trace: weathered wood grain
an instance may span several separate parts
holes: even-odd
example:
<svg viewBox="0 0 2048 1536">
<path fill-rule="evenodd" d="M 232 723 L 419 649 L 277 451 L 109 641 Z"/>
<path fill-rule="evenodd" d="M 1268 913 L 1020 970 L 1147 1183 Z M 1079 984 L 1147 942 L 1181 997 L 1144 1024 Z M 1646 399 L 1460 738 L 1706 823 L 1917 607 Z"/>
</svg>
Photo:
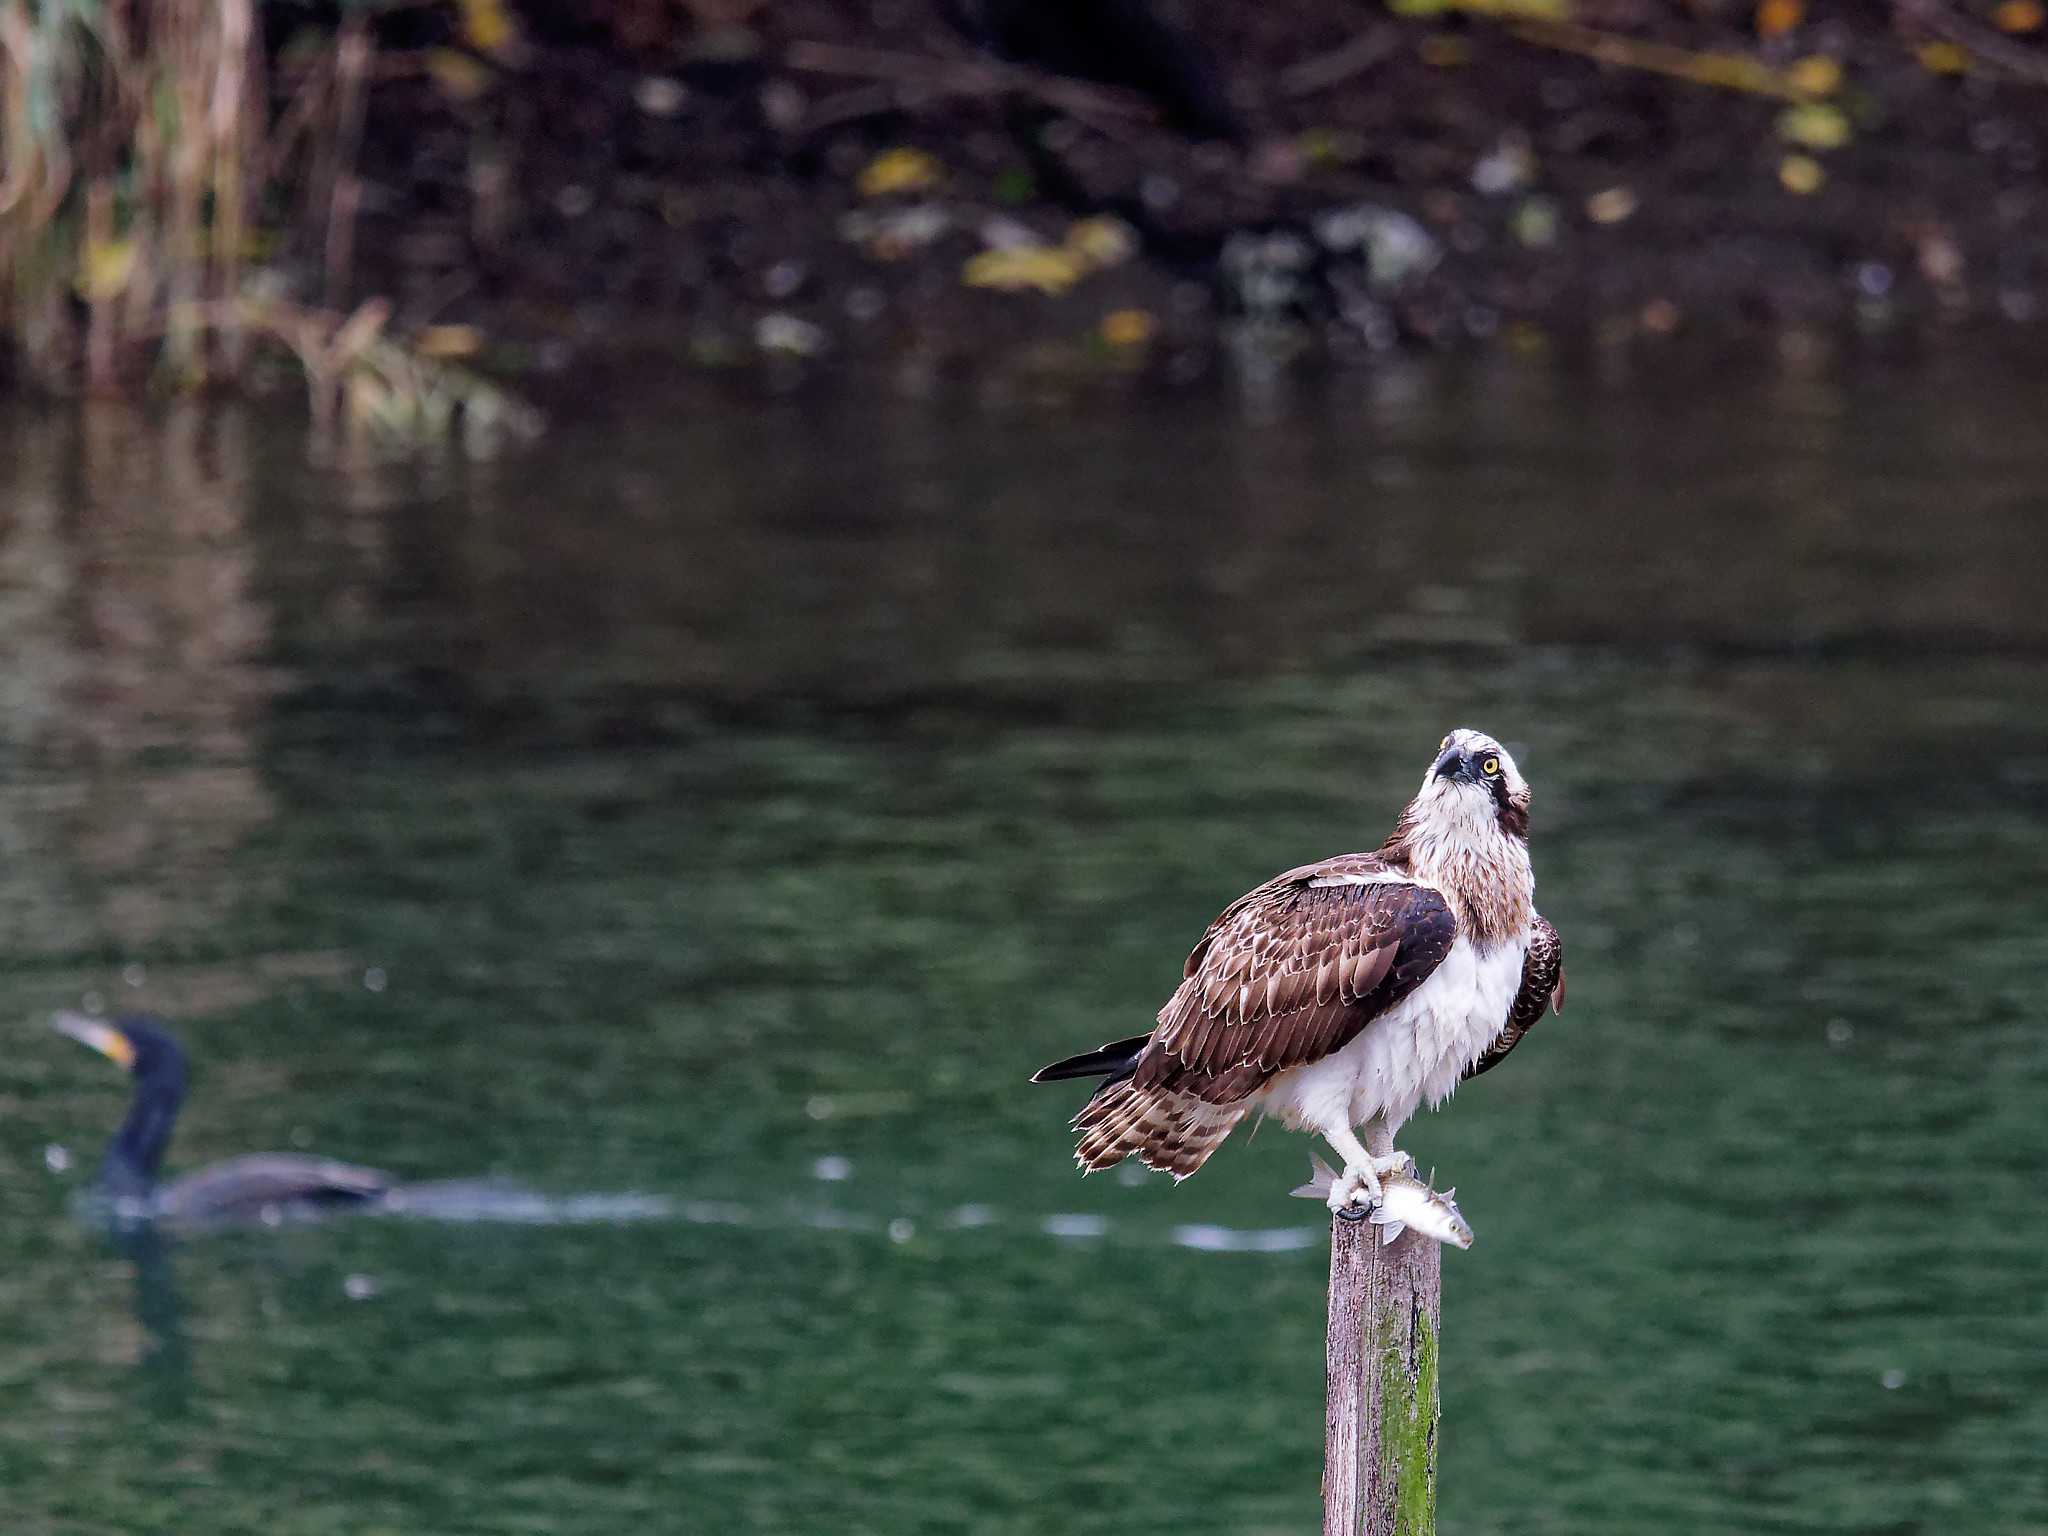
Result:
<svg viewBox="0 0 2048 1536">
<path fill-rule="evenodd" d="M 1441 1305 L 1440 1244 L 1411 1229 L 1391 1245 L 1381 1246 L 1379 1229 L 1364 1221 L 1333 1216 L 1326 1358 L 1327 1386 L 1324 1536 L 1434 1536 L 1435 1522 L 1436 1442 L 1440 1410 L 1437 1370 Z"/>
</svg>

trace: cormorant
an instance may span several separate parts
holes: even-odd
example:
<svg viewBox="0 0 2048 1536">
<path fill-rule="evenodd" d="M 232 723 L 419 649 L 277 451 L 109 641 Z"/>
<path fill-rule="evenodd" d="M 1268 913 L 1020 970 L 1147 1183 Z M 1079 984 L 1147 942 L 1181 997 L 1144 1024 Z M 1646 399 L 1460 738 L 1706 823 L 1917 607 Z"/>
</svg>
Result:
<svg viewBox="0 0 2048 1536">
<path fill-rule="evenodd" d="M 104 1055 L 129 1072 L 135 1081 L 128 1113 L 108 1147 L 98 1182 L 118 1218 L 202 1225 L 273 1219 L 381 1203 L 395 1186 L 391 1175 L 378 1170 L 299 1153 L 259 1153 L 232 1158 L 159 1184 L 159 1168 L 187 1088 L 186 1057 L 176 1040 L 153 1020 L 133 1016 L 109 1023 L 62 1011 L 52 1018 L 53 1028 Z"/>
</svg>

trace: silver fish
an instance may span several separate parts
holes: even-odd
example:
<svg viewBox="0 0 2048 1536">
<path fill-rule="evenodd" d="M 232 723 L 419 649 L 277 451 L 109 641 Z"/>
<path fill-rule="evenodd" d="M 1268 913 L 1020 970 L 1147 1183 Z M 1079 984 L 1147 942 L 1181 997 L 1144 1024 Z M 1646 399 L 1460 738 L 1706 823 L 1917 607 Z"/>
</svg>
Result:
<svg viewBox="0 0 2048 1536">
<path fill-rule="evenodd" d="M 1424 1181 L 1408 1173 L 1394 1172 L 1381 1175 L 1382 1200 L 1370 1210 L 1367 1219 L 1380 1229 L 1382 1245 L 1390 1244 L 1410 1226 L 1436 1241 L 1467 1250 L 1476 1238 L 1455 1201 L 1455 1190 L 1435 1191 Z M 1290 1192 L 1295 1196 L 1326 1201 L 1337 1176 L 1329 1166 L 1312 1154 L 1312 1180 Z"/>
</svg>

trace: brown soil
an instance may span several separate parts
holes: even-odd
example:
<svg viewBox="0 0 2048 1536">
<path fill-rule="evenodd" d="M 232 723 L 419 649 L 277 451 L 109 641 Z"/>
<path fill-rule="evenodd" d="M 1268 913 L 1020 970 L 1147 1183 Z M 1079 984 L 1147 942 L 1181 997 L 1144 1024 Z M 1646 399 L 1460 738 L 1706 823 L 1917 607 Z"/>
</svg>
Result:
<svg viewBox="0 0 2048 1536">
<path fill-rule="evenodd" d="M 1345 356 L 1397 344 L 1538 346 L 1583 338 L 1923 331 L 2031 323 L 2048 292 L 2048 209 L 2041 164 L 2048 124 L 2048 46 L 1975 13 L 1939 12 L 1927 23 L 1834 0 L 1811 0 L 1782 35 L 1760 40 L 1752 6 L 1589 0 L 1573 23 L 1642 46 L 1728 56 L 1825 86 L 1830 60 L 1841 80 L 1803 126 L 1782 97 L 1715 86 L 1568 51 L 1589 34 L 1446 12 L 1410 19 L 1352 0 L 1186 0 L 1153 13 L 1172 28 L 1121 52 L 1101 39 L 1011 38 L 1005 62 L 958 24 L 990 6 L 771 0 L 724 23 L 670 14 L 651 3 L 599 28 L 528 10 L 525 39 L 466 102 L 431 74 L 400 75 L 374 93 L 355 288 L 392 294 L 413 323 L 467 321 L 551 364 L 590 349 L 674 341 L 708 364 L 779 355 L 882 361 L 916 376 L 992 361 L 1202 370 L 1230 335 Z M 1053 251 L 1055 294 L 968 286 L 968 263 L 991 246 L 1035 239 Z M 1058 248 L 1089 215 L 1098 258 L 1059 268 Z M 887 162 L 909 186 L 877 191 L 877 157 L 908 148 L 931 157 Z"/>
</svg>

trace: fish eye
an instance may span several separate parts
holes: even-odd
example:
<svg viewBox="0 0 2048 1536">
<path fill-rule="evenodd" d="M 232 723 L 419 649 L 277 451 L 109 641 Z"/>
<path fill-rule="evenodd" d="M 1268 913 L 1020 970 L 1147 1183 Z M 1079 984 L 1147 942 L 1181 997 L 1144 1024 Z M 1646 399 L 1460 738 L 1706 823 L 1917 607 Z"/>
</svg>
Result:
<svg viewBox="0 0 2048 1536">
<path fill-rule="evenodd" d="M 1497 776 L 1500 771 L 1500 759 L 1496 756 L 1488 756 L 1481 765 L 1483 773 L 1489 777 Z"/>
</svg>

